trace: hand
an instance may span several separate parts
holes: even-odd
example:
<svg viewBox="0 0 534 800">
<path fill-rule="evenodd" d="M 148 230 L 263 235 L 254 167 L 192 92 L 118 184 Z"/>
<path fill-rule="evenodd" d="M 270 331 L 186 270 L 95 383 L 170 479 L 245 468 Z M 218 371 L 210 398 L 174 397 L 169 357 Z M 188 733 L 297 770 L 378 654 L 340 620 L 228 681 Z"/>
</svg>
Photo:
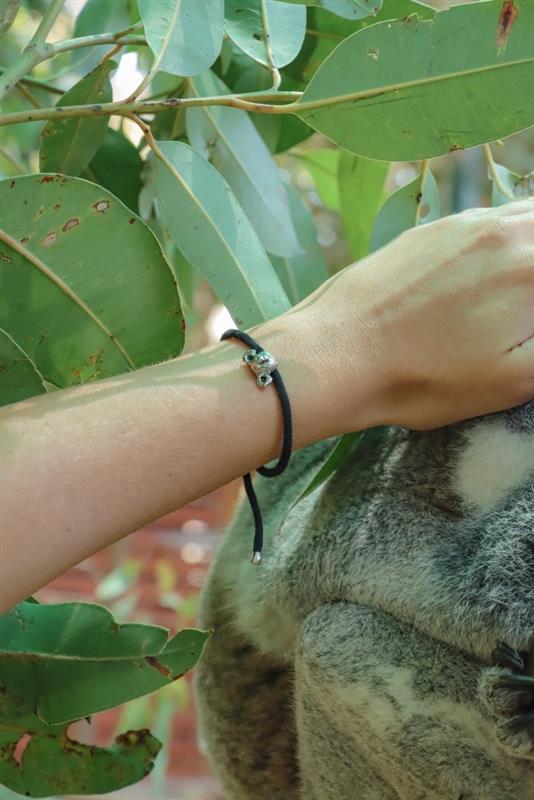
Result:
<svg viewBox="0 0 534 800">
<path fill-rule="evenodd" d="M 376 253 L 339 272 L 294 309 L 304 314 L 322 350 L 322 365 L 330 371 L 340 423 L 346 431 L 361 428 L 361 409 L 351 410 L 351 397 L 360 397 L 364 381 L 373 407 L 372 418 L 366 424 L 396 424 L 415 429 L 429 429 L 520 404 L 534 398 L 534 200 L 530 199 L 493 209 L 472 209 L 408 231 Z"/>
</svg>

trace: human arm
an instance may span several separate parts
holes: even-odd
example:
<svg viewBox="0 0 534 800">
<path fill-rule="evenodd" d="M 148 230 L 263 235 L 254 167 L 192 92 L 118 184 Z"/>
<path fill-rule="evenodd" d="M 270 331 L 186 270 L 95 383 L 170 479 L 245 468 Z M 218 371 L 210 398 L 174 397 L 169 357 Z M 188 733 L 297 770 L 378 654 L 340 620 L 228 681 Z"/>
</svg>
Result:
<svg viewBox="0 0 534 800">
<path fill-rule="evenodd" d="M 534 203 L 528 201 L 494 210 L 476 210 L 412 230 L 368 258 L 336 274 L 290 312 L 248 330 L 277 359 L 294 411 L 294 448 L 337 434 L 387 423 L 425 429 L 518 404 L 534 397 Z M 38 396 L 0 409 L 0 612 L 79 561 L 156 518 L 273 459 L 279 453 L 282 430 L 278 399 L 272 386 L 261 391 L 240 361 L 244 346 L 232 340 L 174 360 L 95 383 Z"/>
</svg>

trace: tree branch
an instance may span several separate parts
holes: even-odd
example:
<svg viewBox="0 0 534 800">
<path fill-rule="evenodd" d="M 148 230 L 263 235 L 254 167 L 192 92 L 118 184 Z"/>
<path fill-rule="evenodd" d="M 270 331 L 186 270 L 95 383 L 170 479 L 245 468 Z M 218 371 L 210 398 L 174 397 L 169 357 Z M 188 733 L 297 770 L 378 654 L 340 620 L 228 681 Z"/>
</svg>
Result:
<svg viewBox="0 0 534 800">
<path fill-rule="evenodd" d="M 46 10 L 41 20 L 37 29 L 25 50 L 32 48 L 37 48 L 44 43 L 60 12 L 64 3 L 64 0 L 51 0 L 50 4 Z"/>
<path fill-rule="evenodd" d="M 151 114 L 181 107 L 208 106 L 224 106 L 242 109 L 250 112 L 270 114 L 293 114 L 292 103 L 301 96 L 301 92 L 277 92 L 275 93 L 247 93 L 231 96 L 226 95 L 209 97 L 173 98 L 160 101 L 141 101 L 130 103 L 120 102 L 86 105 L 60 106 L 15 112 L 0 116 L 0 126 L 24 122 L 73 117 L 104 116 L 118 115 L 123 116 L 142 113 Z M 277 105 L 261 101 L 274 101 L 287 104 Z"/>
</svg>

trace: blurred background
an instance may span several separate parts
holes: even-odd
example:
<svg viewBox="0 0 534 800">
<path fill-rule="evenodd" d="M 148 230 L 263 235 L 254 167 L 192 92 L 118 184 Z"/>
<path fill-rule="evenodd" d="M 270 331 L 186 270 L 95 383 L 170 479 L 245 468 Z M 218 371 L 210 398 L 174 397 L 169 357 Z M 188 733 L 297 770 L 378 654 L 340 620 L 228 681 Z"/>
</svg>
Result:
<svg viewBox="0 0 534 800">
<path fill-rule="evenodd" d="M 132 620 L 155 623 L 175 631 L 195 625 L 199 590 L 204 584 L 214 549 L 243 492 L 240 479 L 161 519 L 90 558 L 57 579 L 37 594 L 38 600 L 55 603 L 70 600 L 94 601 L 106 605 L 120 621 Z M 142 782 L 112 795 L 123 798 L 178 798 L 182 800 L 215 800 L 221 797 L 206 760 L 197 746 L 195 716 L 190 677 L 117 709 L 94 716 L 90 723 L 77 723 L 73 736 L 89 743 L 108 744 L 116 734 L 126 729 L 148 727 L 165 744 L 152 774 Z M 316 133 L 293 149 L 276 157 L 283 177 L 297 186 L 315 221 L 318 238 L 331 274 L 351 263 L 344 235 L 336 180 L 339 151 Z M 439 184 L 443 214 L 473 206 L 489 204 L 491 188 L 480 148 L 432 159 L 432 170 Z M 187 321 L 185 353 L 217 341 L 224 330 L 235 325 L 206 282 L 183 267 L 181 288 Z M 0 178 L 38 170 L 38 151 L 41 122 L 8 127 L 0 133 Z M 34 74 L 61 93 L 94 65 L 88 62 L 94 52 L 93 48 L 73 60 L 69 54 L 39 65 Z M 27 0 L 0 55 L 1 68 L 10 64 L 34 31 L 48 0 Z M 530 171 L 534 157 L 534 135 L 528 131 L 493 146 L 494 158 L 522 176 Z M 132 50 L 116 57 L 121 63 L 112 80 L 115 98 L 126 96 L 142 79 L 138 61 L 147 55 Z M 20 85 L 5 101 L 5 112 L 51 103 L 51 95 L 40 88 Z M 87 0 L 67 0 L 49 40 L 71 36 Z M 390 170 L 387 187 L 390 192 L 414 179 L 418 172 L 417 164 L 394 163 Z M 111 127 L 121 127 L 136 147 L 139 143 L 140 131 L 132 122 L 111 118 Z M 454 4 L 443 0 L 425 0 L 440 10 Z M 0 800 L 15 796 L 0 787 Z M 110 10 L 115 0 L 103 0 Z"/>
</svg>

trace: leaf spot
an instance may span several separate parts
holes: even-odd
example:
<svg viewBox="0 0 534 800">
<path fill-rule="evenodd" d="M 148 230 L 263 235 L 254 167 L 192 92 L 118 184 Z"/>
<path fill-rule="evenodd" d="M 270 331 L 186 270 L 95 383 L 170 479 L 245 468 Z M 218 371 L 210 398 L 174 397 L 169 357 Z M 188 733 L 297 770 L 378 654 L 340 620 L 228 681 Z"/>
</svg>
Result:
<svg viewBox="0 0 534 800">
<path fill-rule="evenodd" d="M 57 236 L 56 232 L 53 231 L 48 234 L 43 238 L 41 244 L 42 242 L 43 247 L 48 247 L 54 244 L 57 240 Z"/>
<path fill-rule="evenodd" d="M 53 182 L 55 177 L 56 176 L 49 175 L 45 175 L 41 178 L 40 182 L 41 184 L 46 183 Z"/>
<path fill-rule="evenodd" d="M 93 205 L 94 210 L 95 209 L 97 213 L 104 213 L 109 209 L 110 205 L 110 201 L 106 200 L 101 200 L 94 204 Z"/>
<path fill-rule="evenodd" d="M 152 656 L 146 656 L 145 660 L 147 664 L 155 669 L 162 674 L 166 678 L 170 677 L 170 670 L 158 661 L 158 659 Z"/>
<path fill-rule="evenodd" d="M 13 263 L 12 258 L 2 251 L 0 251 L 0 261 L 2 261 L 8 263 Z"/>
<path fill-rule="evenodd" d="M 30 241 L 30 237 L 28 236 L 24 236 L 20 241 L 21 244 L 24 245 L 28 243 Z"/>
<path fill-rule="evenodd" d="M 57 203 L 53 205 L 54 210 L 60 209 L 59 208 L 61 207 L 61 203 Z"/>
<path fill-rule="evenodd" d="M 129 220 L 129 224 L 131 225 L 135 223 L 136 221 L 137 220 L 133 217 L 132 216 Z"/>
<path fill-rule="evenodd" d="M 376 48 L 368 48 L 367 55 L 373 60 L 378 60 L 379 56 L 379 50 Z"/>
<path fill-rule="evenodd" d="M 430 205 L 425 203 L 421 205 L 420 210 L 419 219 L 423 219 L 427 217 L 430 211 Z"/>
<path fill-rule="evenodd" d="M 62 229 L 63 232 L 67 232 L 67 231 L 71 230 L 79 225 L 79 220 L 76 218 L 72 218 L 68 220 L 67 220 L 63 226 Z"/>
<path fill-rule="evenodd" d="M 497 32 L 497 44 L 498 48 L 504 48 L 514 23 L 520 11 L 513 0 L 504 0 L 499 17 Z"/>
<path fill-rule="evenodd" d="M 10 188 L 13 188 L 15 186 L 16 182 L 15 180 L 11 180 L 10 183 Z"/>
</svg>

